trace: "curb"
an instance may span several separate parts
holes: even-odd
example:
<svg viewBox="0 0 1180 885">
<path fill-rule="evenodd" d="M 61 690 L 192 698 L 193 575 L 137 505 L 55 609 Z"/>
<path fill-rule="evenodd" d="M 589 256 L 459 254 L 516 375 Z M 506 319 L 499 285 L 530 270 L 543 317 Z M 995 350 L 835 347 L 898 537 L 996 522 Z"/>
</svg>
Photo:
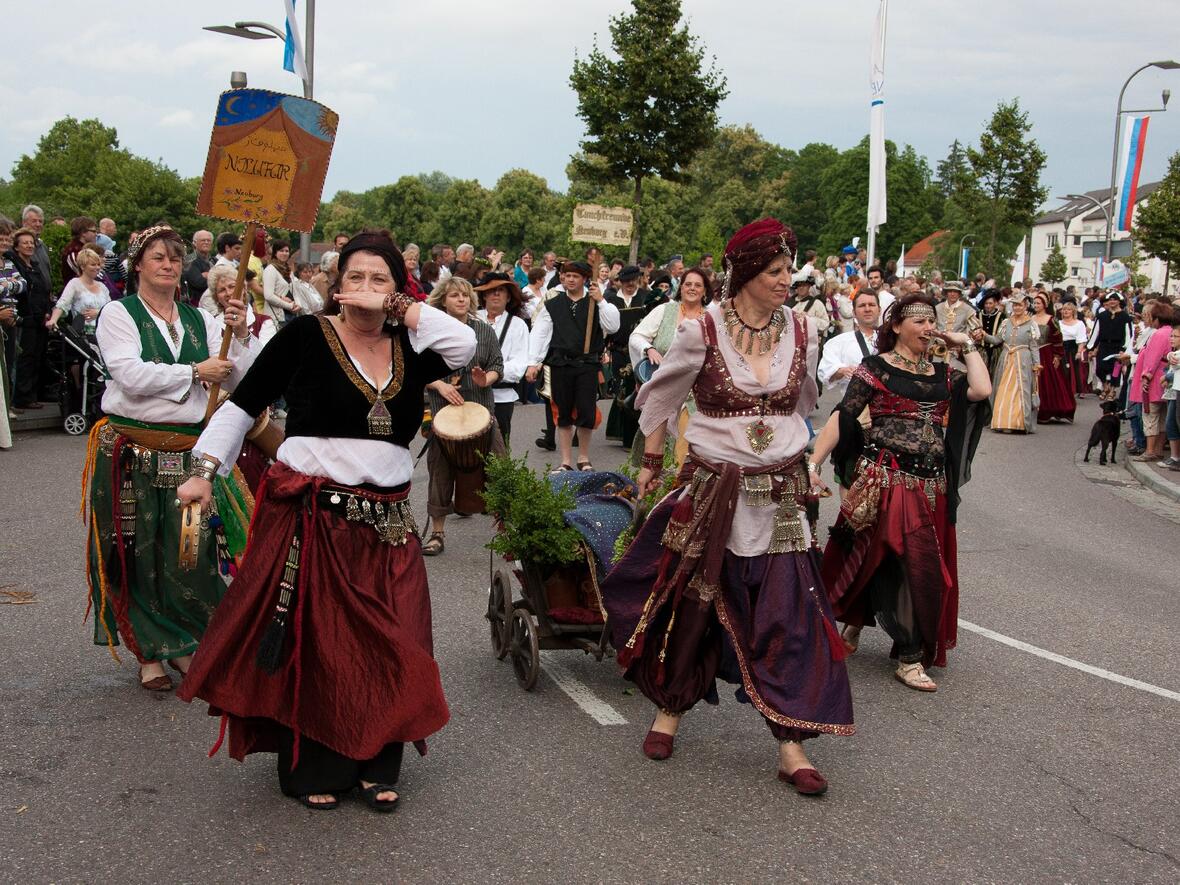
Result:
<svg viewBox="0 0 1180 885">
<path fill-rule="evenodd" d="M 1168 480 L 1163 477 L 1153 468 L 1141 462 L 1134 461 L 1131 456 L 1124 454 L 1124 465 L 1134 478 L 1143 486 L 1157 493 L 1180 503 L 1180 484 Z"/>
</svg>

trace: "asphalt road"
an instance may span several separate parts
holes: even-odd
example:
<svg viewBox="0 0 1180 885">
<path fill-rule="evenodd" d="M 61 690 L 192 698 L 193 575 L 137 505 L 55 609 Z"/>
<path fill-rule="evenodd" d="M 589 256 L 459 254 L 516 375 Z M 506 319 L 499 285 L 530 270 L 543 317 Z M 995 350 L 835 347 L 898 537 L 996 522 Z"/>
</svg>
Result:
<svg viewBox="0 0 1180 885">
<path fill-rule="evenodd" d="M 20 435 L 15 450 L 0 453 L 0 586 L 36 594 L 31 604 L 0 606 L 0 880 L 15 882 L 313 882 L 600 882 L 1174 882 L 1180 879 L 1180 630 L 1176 545 L 1180 506 L 1138 489 L 1123 468 L 1077 464 L 1097 404 L 1084 401 L 1077 426 L 1046 427 L 1030 438 L 985 435 L 960 513 L 961 617 L 1035 651 L 965 629 L 933 696 L 908 691 L 893 680 L 882 633 L 868 630 L 850 666 L 858 734 L 815 741 L 808 750 L 833 787 L 822 800 L 803 799 L 775 780 L 776 746 L 758 716 L 724 690 L 720 707 L 701 707 L 686 718 L 671 761 L 650 763 L 638 748 L 654 711 L 618 677 L 616 665 L 574 652 L 551 653 L 542 680 L 531 694 L 517 688 L 510 665 L 493 658 L 483 617 L 488 581 L 488 517 L 450 520 L 446 553 L 429 562 L 437 651 L 453 717 L 423 758 L 406 758 L 399 811 L 379 817 L 353 799 L 331 815 L 307 811 L 278 793 L 272 756 L 205 758 L 217 729 L 202 707 L 139 690 L 129 654 L 120 666 L 90 642 L 77 497 L 84 440 L 53 433 Z M 537 467 L 553 458 L 531 446 L 542 415 L 536 406 L 518 409 L 514 440 Z M 604 469 L 622 461 L 621 448 L 598 442 L 594 461 Z M 413 496 L 424 523 L 426 483 L 423 463 Z"/>
</svg>

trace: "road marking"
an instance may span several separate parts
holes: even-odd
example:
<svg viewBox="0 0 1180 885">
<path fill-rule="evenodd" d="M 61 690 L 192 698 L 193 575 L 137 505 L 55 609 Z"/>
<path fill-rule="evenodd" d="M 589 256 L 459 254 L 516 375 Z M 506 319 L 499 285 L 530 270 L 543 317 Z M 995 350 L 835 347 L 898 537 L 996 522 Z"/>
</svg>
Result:
<svg viewBox="0 0 1180 885">
<path fill-rule="evenodd" d="M 1176 701 L 1180 701 L 1180 693 L 1131 678 L 1057 654 L 964 620 L 959 618 L 958 625 L 962 628 L 1011 647 L 1100 678 Z"/>
<path fill-rule="evenodd" d="M 551 652 L 540 652 L 544 670 L 555 683 L 586 713 L 600 725 L 627 725 L 627 721 L 621 714 L 607 703 L 598 698 L 589 687 L 582 682 Z"/>
</svg>

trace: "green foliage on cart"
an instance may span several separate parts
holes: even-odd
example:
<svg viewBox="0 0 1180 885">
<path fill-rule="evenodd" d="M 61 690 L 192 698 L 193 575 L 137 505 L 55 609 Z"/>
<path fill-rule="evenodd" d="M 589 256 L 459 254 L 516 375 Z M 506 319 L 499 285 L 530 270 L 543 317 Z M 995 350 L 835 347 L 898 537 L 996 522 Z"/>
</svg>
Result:
<svg viewBox="0 0 1180 885">
<path fill-rule="evenodd" d="M 486 483 L 483 495 L 489 513 L 494 515 L 499 523 L 499 530 L 488 546 L 495 553 L 523 564 L 531 564 L 544 571 L 563 564 L 582 560 L 581 535 L 566 524 L 563 513 L 575 507 L 574 495 L 568 489 L 554 490 L 545 476 L 539 475 L 528 467 L 524 458 L 492 455 L 486 461 Z"/>
</svg>

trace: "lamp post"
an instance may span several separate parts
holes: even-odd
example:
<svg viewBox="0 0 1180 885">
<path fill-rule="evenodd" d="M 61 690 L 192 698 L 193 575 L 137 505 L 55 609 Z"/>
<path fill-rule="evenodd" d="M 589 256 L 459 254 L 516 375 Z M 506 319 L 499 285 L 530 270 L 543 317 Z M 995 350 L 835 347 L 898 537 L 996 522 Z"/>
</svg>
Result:
<svg viewBox="0 0 1180 885">
<path fill-rule="evenodd" d="M 1172 60 L 1165 60 L 1148 63 L 1135 70 L 1125 81 L 1120 91 L 1117 104 L 1110 178 L 1110 188 L 1108 198 L 1113 206 L 1118 157 L 1119 140 L 1123 111 L 1122 104 L 1126 90 L 1132 79 L 1141 72 L 1152 67 L 1167 70 L 1180 69 L 1180 62 Z M 1105 261 L 1109 262 L 1111 258 L 1112 217 L 1111 213 L 1107 211 L 1106 229 Z M 1165 108 L 1171 92 L 1165 92 L 1164 97 Z"/>
<path fill-rule="evenodd" d="M 967 275 L 967 265 L 966 256 L 964 252 L 964 243 L 966 239 L 975 239 L 975 235 L 967 234 L 960 238 L 960 278 L 965 279 Z"/>
<path fill-rule="evenodd" d="M 286 37 L 285 31 L 265 22 L 249 21 L 240 21 L 230 25 L 205 26 L 205 30 L 252 40 L 259 40 L 275 38 L 285 41 Z M 303 97 L 310 100 L 314 98 L 314 62 L 315 0 L 305 0 L 305 56 L 306 78 L 302 80 L 303 86 Z M 310 262 L 310 233 L 300 233 L 300 261 Z"/>
</svg>

